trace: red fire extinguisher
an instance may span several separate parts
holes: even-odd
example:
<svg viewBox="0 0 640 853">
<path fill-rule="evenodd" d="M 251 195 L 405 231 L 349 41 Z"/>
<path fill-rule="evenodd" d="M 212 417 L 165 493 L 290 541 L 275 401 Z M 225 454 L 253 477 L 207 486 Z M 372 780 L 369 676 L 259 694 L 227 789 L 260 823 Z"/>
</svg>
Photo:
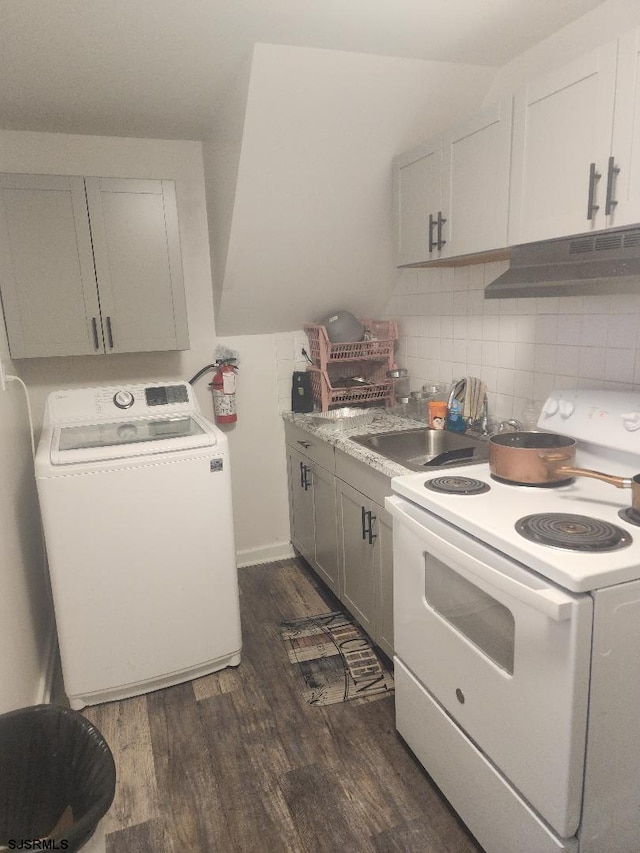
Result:
<svg viewBox="0 0 640 853">
<path fill-rule="evenodd" d="M 210 386 L 213 396 L 215 423 L 226 424 L 237 422 L 236 397 L 236 376 L 237 366 L 229 361 L 216 361 L 217 368 Z"/>
</svg>

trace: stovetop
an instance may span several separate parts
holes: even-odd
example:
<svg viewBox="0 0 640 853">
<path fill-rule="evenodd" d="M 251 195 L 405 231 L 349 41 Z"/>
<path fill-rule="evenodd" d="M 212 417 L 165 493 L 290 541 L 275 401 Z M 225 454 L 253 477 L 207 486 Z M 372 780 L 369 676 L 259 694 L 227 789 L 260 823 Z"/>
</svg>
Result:
<svg viewBox="0 0 640 853">
<path fill-rule="evenodd" d="M 391 483 L 393 491 L 568 590 L 582 592 L 640 579 L 640 527 L 619 516 L 619 511 L 632 505 L 632 490 L 618 488 L 596 480 L 577 477 L 571 482 L 555 488 L 512 485 L 497 481 L 492 476 L 487 462 L 394 477 Z M 629 477 L 640 473 L 640 430 L 636 429 L 633 416 L 640 418 L 640 395 L 599 392 L 566 391 L 552 395 L 545 405 L 539 423 L 540 427 L 577 438 L 576 467 L 584 467 Z M 574 551 L 525 539 L 515 527 L 522 518 L 538 513 L 564 513 L 592 518 L 615 526 L 623 531 L 623 545 L 613 550 L 596 552 Z M 448 494 L 425 487 L 425 482 L 437 477 L 477 479 L 490 487 L 487 492 Z"/>
</svg>

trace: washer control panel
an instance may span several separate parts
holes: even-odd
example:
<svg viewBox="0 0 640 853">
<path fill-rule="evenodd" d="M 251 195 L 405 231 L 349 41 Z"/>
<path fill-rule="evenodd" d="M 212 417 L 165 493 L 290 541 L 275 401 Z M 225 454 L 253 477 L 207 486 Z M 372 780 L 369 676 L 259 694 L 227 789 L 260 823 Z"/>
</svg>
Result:
<svg viewBox="0 0 640 853">
<path fill-rule="evenodd" d="M 188 403 L 189 399 L 187 386 L 183 384 L 178 385 L 162 386 L 153 386 L 145 388 L 145 399 L 147 406 L 163 406 L 181 403 Z"/>
<path fill-rule="evenodd" d="M 135 385 L 62 390 L 53 392 L 48 396 L 45 414 L 45 424 L 54 425 L 114 420 L 125 412 L 128 418 L 178 414 L 189 412 L 199 413 L 200 410 L 191 386 L 183 381 L 172 383 L 155 383 Z"/>
</svg>

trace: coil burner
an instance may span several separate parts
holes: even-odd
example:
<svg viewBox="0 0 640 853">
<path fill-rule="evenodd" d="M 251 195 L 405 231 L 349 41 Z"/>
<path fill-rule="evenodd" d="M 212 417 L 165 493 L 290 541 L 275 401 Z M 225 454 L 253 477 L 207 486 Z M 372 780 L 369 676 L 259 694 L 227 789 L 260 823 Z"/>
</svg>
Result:
<svg viewBox="0 0 640 853">
<path fill-rule="evenodd" d="M 470 495 L 480 494 L 489 491 L 490 487 L 487 483 L 473 478 L 457 476 L 441 476 L 429 480 L 424 483 L 425 488 L 437 492 L 447 494 Z"/>
<path fill-rule="evenodd" d="M 615 525 L 600 519 L 575 514 L 561 513 L 544 513 L 525 516 L 517 521 L 515 527 L 518 533 L 528 540 L 541 544 L 568 550 L 587 552 L 603 552 L 616 550 L 629 546 L 632 541 L 631 535 Z"/>
</svg>

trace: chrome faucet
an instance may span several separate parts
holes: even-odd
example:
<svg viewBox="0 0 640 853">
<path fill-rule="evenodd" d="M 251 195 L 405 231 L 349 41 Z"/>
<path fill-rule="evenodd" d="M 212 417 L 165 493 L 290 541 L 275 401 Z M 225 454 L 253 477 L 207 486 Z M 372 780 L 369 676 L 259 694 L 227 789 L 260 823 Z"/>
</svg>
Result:
<svg viewBox="0 0 640 853">
<path fill-rule="evenodd" d="M 518 431 L 522 431 L 524 427 L 521 421 L 514 418 L 501 421 L 498 426 L 498 432 Z"/>
<path fill-rule="evenodd" d="M 466 378 L 462 378 L 454 382 L 451 387 L 448 398 L 447 403 L 447 409 L 450 411 L 454 400 L 457 397 L 458 393 L 464 389 L 466 394 Z"/>
</svg>

